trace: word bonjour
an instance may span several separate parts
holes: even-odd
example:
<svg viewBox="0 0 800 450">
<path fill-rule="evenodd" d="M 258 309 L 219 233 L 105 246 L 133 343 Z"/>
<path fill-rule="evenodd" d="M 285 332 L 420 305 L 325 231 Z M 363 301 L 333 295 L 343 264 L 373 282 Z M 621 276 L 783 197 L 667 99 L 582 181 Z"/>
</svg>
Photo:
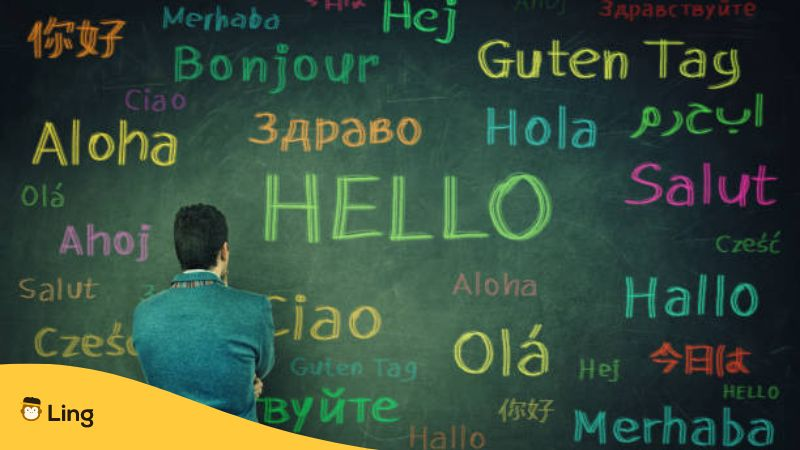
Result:
<svg viewBox="0 0 800 450">
<path fill-rule="evenodd" d="M 19 298 L 25 300 L 37 300 L 40 302 L 59 302 L 65 299 L 74 300 L 80 300 L 82 299 L 91 300 L 97 297 L 91 290 L 101 284 L 93 282 L 91 276 L 84 280 L 65 283 L 62 277 L 57 277 L 55 283 L 47 282 L 38 283 L 38 287 L 34 287 L 35 278 L 30 277 L 19 279 L 18 286 L 20 292 Z"/>
<path fill-rule="evenodd" d="M 451 292 L 452 295 L 465 295 L 479 297 L 483 294 L 489 297 L 497 297 L 497 295 L 519 297 L 535 297 L 537 294 L 537 281 L 530 279 L 521 280 L 516 278 L 511 278 L 508 273 L 503 272 L 502 282 L 490 276 L 485 276 L 480 272 L 475 272 L 473 277 L 468 281 L 466 274 L 462 272 L 458 276 Z"/>
<path fill-rule="evenodd" d="M 488 212 L 496 232 L 505 239 L 517 241 L 529 240 L 542 232 L 549 223 L 552 209 L 550 196 L 544 185 L 536 176 L 525 173 L 514 173 L 493 187 L 488 203 Z M 278 174 L 267 173 L 266 179 L 265 242 L 275 242 L 278 236 L 278 217 L 280 211 L 305 212 L 308 243 L 320 243 L 320 207 L 318 182 L 316 173 L 306 173 L 304 177 L 305 201 L 292 203 L 279 201 L 280 179 Z M 337 175 L 336 188 L 336 205 L 331 236 L 333 240 L 347 240 L 380 237 L 385 235 L 381 230 L 347 230 L 351 212 L 367 212 L 377 209 L 376 205 L 364 203 L 353 203 L 350 199 L 351 185 L 380 182 L 380 177 L 369 175 Z M 481 239 L 490 237 L 487 232 L 459 230 L 458 198 L 458 179 L 454 176 L 444 176 L 443 225 L 443 240 Z M 520 232 L 513 231 L 508 224 L 503 211 L 504 198 L 519 184 L 526 184 L 534 194 L 536 207 L 536 216 L 528 227 Z M 405 176 L 396 176 L 392 177 L 391 214 L 391 228 L 388 239 L 393 242 L 427 240 L 433 239 L 433 234 L 406 231 L 406 221 Z"/>
<path fill-rule="evenodd" d="M 95 231 L 94 224 L 89 223 L 86 229 L 86 252 L 76 230 L 73 225 L 67 225 L 63 237 L 59 250 L 59 254 L 66 255 L 72 250 L 76 256 L 95 256 L 94 246 L 97 239 L 101 239 L 103 247 L 102 256 L 108 256 L 111 254 L 112 242 L 109 232 Z M 136 247 L 136 243 L 132 233 L 125 231 L 119 231 L 114 235 L 113 242 L 113 248 L 116 253 L 121 256 L 127 256 L 132 254 Z M 141 224 L 138 235 L 140 252 L 136 262 L 145 262 L 148 258 L 148 244 L 149 232 L 151 225 L 147 224 Z"/>
<path fill-rule="evenodd" d="M 634 317 L 635 300 L 645 300 L 647 304 L 647 317 L 654 320 L 657 314 L 656 299 L 657 295 L 658 277 L 649 277 L 647 292 L 636 292 L 633 277 L 625 276 L 626 294 L 625 318 L 630 319 Z M 734 314 L 739 317 L 750 317 L 757 311 L 759 302 L 758 292 L 754 285 L 746 282 L 742 282 L 737 284 L 731 293 L 727 295 L 727 303 Z M 692 313 L 692 292 L 688 289 L 677 285 L 666 288 L 666 294 L 675 294 L 665 302 L 663 308 L 665 313 L 671 317 L 689 317 Z M 725 317 L 726 303 L 725 275 L 719 273 L 716 277 L 716 287 L 714 307 L 714 317 Z M 696 306 L 695 315 L 700 316 L 705 316 L 707 307 L 708 275 L 699 273 L 696 294 Z M 745 293 L 748 299 L 748 305 L 743 307 L 740 300 Z"/>
<path fill-rule="evenodd" d="M 44 358 L 60 356 L 64 358 L 71 358 L 83 355 L 93 358 L 97 358 L 105 356 L 121 356 L 127 354 L 131 356 L 138 356 L 133 343 L 133 337 L 121 335 L 122 323 L 114 321 L 112 332 L 105 340 L 100 336 L 92 334 L 76 335 L 59 335 L 58 340 L 67 342 L 56 347 L 57 349 L 49 350 L 45 348 L 45 341 L 48 335 L 59 332 L 58 328 L 48 327 L 43 327 L 37 331 L 34 337 L 34 348 L 37 355 Z M 105 351 L 97 351 L 106 345 Z M 125 342 L 117 342 L 121 339 Z"/>
<path fill-rule="evenodd" d="M 139 161 L 144 162 L 149 159 L 155 166 L 166 167 L 171 166 L 176 162 L 178 146 L 178 139 L 172 134 L 158 131 L 152 134 L 152 139 L 164 139 L 150 148 L 150 141 L 144 132 L 137 130 L 128 131 L 128 121 L 122 118 L 119 123 L 119 136 L 116 142 L 110 133 L 96 132 L 90 135 L 87 146 L 89 158 L 94 161 L 101 162 L 111 159 L 116 149 L 118 166 L 125 166 L 127 161 L 127 148 L 135 139 L 139 138 Z M 53 122 L 45 121 L 32 161 L 33 166 L 39 165 L 44 155 L 50 153 L 55 154 L 60 166 L 76 166 L 80 165 L 81 143 L 80 139 L 81 125 L 80 119 L 72 119 L 71 139 L 71 157 L 68 161 L 56 128 Z M 102 139 L 103 145 L 98 144 Z"/>
<path fill-rule="evenodd" d="M 348 362 L 335 361 L 328 357 L 317 360 L 309 360 L 304 357 L 294 357 L 290 363 L 290 370 L 292 374 L 302 377 L 306 376 L 345 377 L 358 377 L 363 375 L 365 364 L 360 361 Z M 394 361 L 388 358 L 373 358 L 371 361 L 377 378 L 387 378 L 401 382 L 411 382 L 417 379 L 417 361 L 404 362 Z"/>
<path fill-rule="evenodd" d="M 623 416 L 614 420 L 612 428 L 612 438 L 619 444 L 632 444 L 640 441 L 644 444 L 679 445 L 686 445 L 688 435 L 692 446 L 717 447 L 720 435 L 722 447 L 733 447 L 741 444 L 745 439 L 750 446 L 764 447 L 774 443 L 775 431 L 773 423 L 765 418 L 752 419 L 749 423 L 750 427 L 746 432 L 742 424 L 732 418 L 731 408 L 723 407 L 720 425 L 714 418 L 703 416 L 692 419 L 690 423 L 683 419 L 672 416 L 672 407 L 664 404 L 662 419 L 643 417 L 641 421 Z M 575 425 L 573 438 L 576 443 L 584 441 L 584 434 L 596 434 L 598 445 L 607 445 L 607 411 L 598 411 L 592 420 L 586 412 L 575 409 L 574 414 Z M 676 432 L 677 438 L 672 440 Z M 717 432 L 720 427 L 721 433 Z"/>
<path fill-rule="evenodd" d="M 549 49 L 546 53 L 550 58 L 550 71 L 553 77 L 565 77 L 569 74 L 578 79 L 593 79 L 599 75 L 594 65 L 602 59 L 602 80 L 627 79 L 629 70 L 629 57 L 625 52 L 619 51 L 603 50 L 602 55 L 599 51 L 589 48 L 581 48 L 571 53 L 561 49 L 561 41 L 553 38 Z M 513 44 L 501 39 L 492 39 L 479 46 L 477 56 L 480 69 L 489 79 L 508 79 L 513 68 L 518 79 L 537 79 L 542 76 L 543 50 L 533 50 L 527 58 L 525 50 L 516 50 L 514 58 L 509 57 L 509 51 L 496 51 L 500 49 L 510 49 Z M 732 48 L 728 50 L 719 50 L 715 52 L 712 61 L 715 74 L 727 78 L 707 87 L 712 90 L 729 87 L 737 83 L 741 76 L 741 69 L 738 59 L 738 49 Z M 699 48 L 691 47 L 684 51 L 684 58 L 678 66 L 678 71 L 682 77 L 689 79 L 705 79 L 708 75 L 707 71 L 709 58 L 707 52 Z M 658 47 L 659 55 L 658 78 L 665 79 L 669 78 L 669 53 L 670 47 L 687 45 L 682 41 L 674 41 L 660 39 L 641 42 L 648 47 Z M 567 58 L 568 73 L 562 66 L 563 59 Z"/>
<path fill-rule="evenodd" d="M 349 117 L 339 121 L 335 121 L 323 118 L 317 118 L 314 123 L 313 133 L 314 149 L 319 152 L 323 150 L 326 145 L 336 142 L 341 135 L 341 142 L 347 147 L 354 148 L 363 146 L 368 143 L 372 145 L 389 143 L 396 137 L 399 142 L 406 146 L 412 146 L 417 144 L 421 138 L 423 131 L 422 126 L 417 119 L 409 117 L 402 117 L 393 128 L 391 119 L 385 118 L 370 119 L 368 127 L 360 118 Z M 310 152 L 312 147 L 309 136 L 310 128 L 310 121 L 302 119 L 291 119 L 287 130 L 280 141 L 280 152 L 287 152 L 290 144 L 296 142 L 302 144 L 303 152 Z M 265 138 L 248 137 L 248 142 L 265 145 L 274 143 L 279 138 L 280 128 L 276 129 L 277 116 L 270 112 L 260 112 L 255 114 L 256 119 L 266 119 L 265 123 L 257 128 L 266 134 Z M 340 130 L 344 127 L 349 127 L 340 134 Z"/>
<path fill-rule="evenodd" d="M 235 75 L 244 83 L 255 79 L 262 84 L 267 82 L 270 69 L 275 71 L 275 84 L 268 92 L 273 95 L 285 91 L 287 84 L 287 75 L 292 74 L 297 81 L 308 82 L 315 80 L 320 72 L 320 64 L 316 58 L 307 54 L 293 56 L 290 64 L 288 44 L 278 43 L 275 48 L 276 53 L 272 58 L 273 65 L 262 56 L 241 56 L 241 71 Z M 213 81 L 223 82 L 231 80 L 235 74 L 234 65 L 231 58 L 223 54 L 214 54 L 204 64 L 201 60 L 203 53 L 196 48 L 188 45 L 179 45 L 174 48 L 174 79 L 176 83 L 195 80 L 201 77 L 206 70 Z M 357 82 L 363 84 L 367 82 L 367 68 L 379 66 L 380 59 L 379 55 L 355 55 L 351 53 L 344 53 L 339 59 L 338 66 L 333 56 L 327 55 L 323 57 L 323 65 L 328 81 L 347 85 L 350 81 L 350 76 L 357 62 Z M 291 64 L 291 73 L 288 69 Z"/>
</svg>

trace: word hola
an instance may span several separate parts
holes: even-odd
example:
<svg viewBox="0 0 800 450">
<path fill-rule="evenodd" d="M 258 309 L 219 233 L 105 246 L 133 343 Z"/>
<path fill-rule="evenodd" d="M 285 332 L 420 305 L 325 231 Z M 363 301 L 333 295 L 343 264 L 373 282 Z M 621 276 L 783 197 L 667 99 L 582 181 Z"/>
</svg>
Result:
<svg viewBox="0 0 800 450">
<path fill-rule="evenodd" d="M 95 243 L 97 239 L 101 239 L 103 248 L 102 253 L 103 256 L 110 256 L 112 247 L 112 241 L 108 232 L 99 231 L 95 231 L 94 224 L 87 224 L 86 233 L 86 249 L 85 254 L 90 257 L 95 255 Z M 78 256 L 84 256 L 84 248 L 74 226 L 69 224 L 65 230 L 61 245 L 58 252 L 62 255 L 66 255 L 71 249 Z M 121 256 L 127 256 L 132 254 L 136 247 L 135 239 L 132 234 L 126 231 L 120 231 L 115 234 L 113 241 L 113 248 L 116 253 Z M 149 231 L 151 226 L 147 224 L 141 224 L 138 235 L 140 252 L 136 262 L 143 262 L 147 260 L 148 256 L 148 243 Z"/>
<path fill-rule="evenodd" d="M 392 0 L 384 0 L 383 24 L 382 33 L 389 33 L 391 30 L 391 23 L 392 19 L 401 19 L 403 22 L 403 27 L 407 30 L 411 29 L 412 25 L 417 30 L 424 33 L 436 33 L 442 24 L 433 25 L 430 23 L 439 20 L 440 12 L 432 8 L 424 8 L 417 10 L 412 16 L 412 8 L 410 0 L 402 0 L 402 12 L 392 12 Z M 444 0 L 445 5 L 442 10 L 441 16 L 446 16 L 446 23 L 443 35 L 435 38 L 434 41 L 441 44 L 450 44 L 453 40 L 455 33 L 456 6 L 457 0 Z"/>
<path fill-rule="evenodd" d="M 561 150 L 566 149 L 568 132 L 572 131 L 569 143 L 574 148 L 578 149 L 591 148 L 595 146 L 597 137 L 597 125 L 592 119 L 572 119 L 570 123 L 578 128 L 570 131 L 567 121 L 567 107 L 559 104 L 557 122 L 557 148 Z M 487 107 L 486 134 L 487 145 L 495 145 L 497 131 L 507 130 L 509 146 L 516 146 L 518 141 L 518 134 L 517 111 L 513 109 L 508 109 L 508 122 L 504 124 L 497 124 L 495 117 L 495 108 Z M 549 144 L 553 135 L 550 121 L 543 116 L 535 115 L 529 119 L 524 127 L 524 138 L 529 145 L 537 147 Z"/>
<path fill-rule="evenodd" d="M 139 161 L 143 162 L 149 160 L 154 164 L 161 167 L 167 167 L 172 165 L 176 162 L 178 146 L 178 140 L 174 135 L 164 132 L 156 132 L 152 134 L 152 138 L 165 140 L 150 147 L 148 137 L 144 132 L 137 130 L 128 131 L 128 120 L 122 119 L 119 123 L 119 136 L 116 142 L 110 133 L 96 132 L 90 135 L 87 146 L 89 158 L 94 161 L 101 162 L 111 159 L 116 150 L 118 166 L 125 166 L 127 159 L 127 148 L 135 139 L 139 139 Z M 59 135 L 53 122 L 45 121 L 32 161 L 33 166 L 39 165 L 44 155 L 50 153 L 55 155 L 60 166 L 76 166 L 80 165 L 81 144 L 80 140 L 81 124 L 79 119 L 72 119 L 71 146 L 71 157 L 68 161 Z M 98 144 L 102 139 L 103 145 Z"/>
</svg>

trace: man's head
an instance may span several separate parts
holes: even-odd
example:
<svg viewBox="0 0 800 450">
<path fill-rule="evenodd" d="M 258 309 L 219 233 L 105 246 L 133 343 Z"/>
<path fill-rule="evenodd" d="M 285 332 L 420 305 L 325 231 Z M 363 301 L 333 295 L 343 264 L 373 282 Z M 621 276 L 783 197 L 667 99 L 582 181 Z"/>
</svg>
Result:
<svg viewBox="0 0 800 450">
<path fill-rule="evenodd" d="M 174 230 L 175 250 L 181 265 L 182 270 L 199 269 L 212 270 L 221 276 L 227 275 L 229 255 L 228 230 L 224 215 L 213 206 L 201 204 L 183 206 L 175 215 Z"/>
</svg>

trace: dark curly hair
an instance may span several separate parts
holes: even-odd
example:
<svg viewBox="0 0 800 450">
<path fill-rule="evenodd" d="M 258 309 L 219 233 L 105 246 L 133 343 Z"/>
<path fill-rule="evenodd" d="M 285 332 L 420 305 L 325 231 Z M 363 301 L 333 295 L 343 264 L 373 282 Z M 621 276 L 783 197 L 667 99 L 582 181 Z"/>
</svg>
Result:
<svg viewBox="0 0 800 450">
<path fill-rule="evenodd" d="M 180 208 L 175 217 L 174 226 L 174 237 L 176 254 L 180 263 L 182 270 L 199 269 L 208 269 L 216 265 L 216 259 L 224 243 L 228 241 L 228 228 L 224 215 L 214 206 L 202 204 L 195 204 Z"/>
</svg>

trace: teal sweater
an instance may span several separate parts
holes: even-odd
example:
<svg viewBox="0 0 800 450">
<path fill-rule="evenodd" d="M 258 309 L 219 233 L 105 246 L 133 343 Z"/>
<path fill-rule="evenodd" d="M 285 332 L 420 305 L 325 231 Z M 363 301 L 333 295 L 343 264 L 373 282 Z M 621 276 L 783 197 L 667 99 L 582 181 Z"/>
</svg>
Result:
<svg viewBox="0 0 800 450">
<path fill-rule="evenodd" d="M 257 421 L 253 388 L 254 375 L 264 378 L 274 366 L 274 327 L 270 302 L 263 296 L 227 287 L 213 272 L 179 273 L 172 282 L 193 282 L 200 285 L 193 287 L 173 287 L 140 302 L 134 311 L 133 328 L 133 340 L 147 383 L 249 420 Z"/>
</svg>

